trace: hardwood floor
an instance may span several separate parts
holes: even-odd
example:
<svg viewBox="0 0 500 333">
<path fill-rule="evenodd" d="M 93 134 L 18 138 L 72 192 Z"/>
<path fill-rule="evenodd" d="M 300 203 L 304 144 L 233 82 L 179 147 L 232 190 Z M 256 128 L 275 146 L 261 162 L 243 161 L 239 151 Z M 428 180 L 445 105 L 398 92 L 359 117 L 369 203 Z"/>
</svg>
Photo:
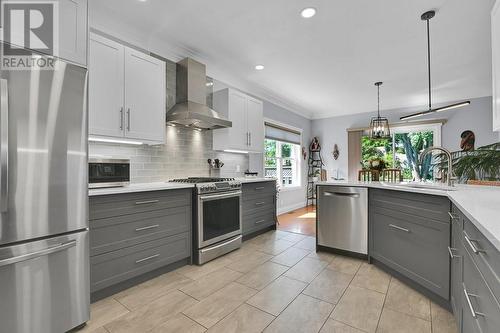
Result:
<svg viewBox="0 0 500 333">
<path fill-rule="evenodd" d="M 277 228 L 279 230 L 291 232 L 305 235 L 310 236 L 316 236 L 316 206 L 309 206 L 304 208 L 303 208 L 287 213 L 278 216 L 279 224 Z"/>
</svg>

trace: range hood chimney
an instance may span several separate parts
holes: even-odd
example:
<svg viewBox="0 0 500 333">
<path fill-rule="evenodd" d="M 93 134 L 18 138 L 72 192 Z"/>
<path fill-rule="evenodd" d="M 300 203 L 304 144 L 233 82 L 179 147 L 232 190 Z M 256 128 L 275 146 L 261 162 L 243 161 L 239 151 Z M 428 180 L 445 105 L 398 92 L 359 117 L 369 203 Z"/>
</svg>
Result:
<svg viewBox="0 0 500 333">
<path fill-rule="evenodd" d="M 186 58 L 177 63 L 176 80 L 176 104 L 172 109 L 167 112 L 167 124 L 173 124 L 200 129 L 207 130 L 232 127 L 232 122 L 223 118 L 215 111 L 210 108 L 206 105 L 206 66 L 190 58 Z"/>
</svg>

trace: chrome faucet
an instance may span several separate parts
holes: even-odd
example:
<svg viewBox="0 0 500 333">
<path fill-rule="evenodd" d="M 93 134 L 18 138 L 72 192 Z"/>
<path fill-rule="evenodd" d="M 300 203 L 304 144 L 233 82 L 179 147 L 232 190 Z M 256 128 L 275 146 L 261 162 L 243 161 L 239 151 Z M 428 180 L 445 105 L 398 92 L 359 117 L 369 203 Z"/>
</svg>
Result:
<svg viewBox="0 0 500 333">
<path fill-rule="evenodd" d="M 423 164 L 424 157 L 431 152 L 435 150 L 439 150 L 440 151 L 446 155 L 448 160 L 448 169 L 447 173 L 446 180 L 448 186 L 454 186 L 453 183 L 453 162 L 452 155 L 450 151 L 442 147 L 433 146 L 428 148 L 427 148 L 421 152 L 419 160 L 419 165 Z"/>
</svg>

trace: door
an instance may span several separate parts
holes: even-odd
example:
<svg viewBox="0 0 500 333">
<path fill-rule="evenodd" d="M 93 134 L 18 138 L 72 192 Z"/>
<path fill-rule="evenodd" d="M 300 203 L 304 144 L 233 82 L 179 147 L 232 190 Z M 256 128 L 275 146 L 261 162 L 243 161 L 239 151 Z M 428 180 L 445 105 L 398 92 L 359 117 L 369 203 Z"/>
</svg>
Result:
<svg viewBox="0 0 500 333">
<path fill-rule="evenodd" d="M 116 137 L 124 137 L 124 61 L 124 46 L 118 43 L 95 34 L 91 34 L 90 38 L 89 81 L 89 134 Z"/>
<path fill-rule="evenodd" d="M 1 71 L 0 118 L 0 135 L 1 139 L 0 152 L 0 246 L 6 244 L 87 228 L 87 115 L 86 111 L 87 69 L 56 60 L 55 70 L 32 71 L 28 70 Z"/>
<path fill-rule="evenodd" d="M 247 120 L 249 136 L 249 140 L 250 150 L 254 152 L 262 152 L 264 149 L 264 132 L 263 109 L 263 102 L 258 100 L 248 97 L 247 102 Z"/>
<path fill-rule="evenodd" d="M 331 186 L 320 186 L 318 196 L 319 196 L 318 211 L 318 245 L 364 254 L 367 254 L 368 240 L 368 192 L 366 188 L 355 188 Z"/>
<path fill-rule="evenodd" d="M 87 28 L 88 17 L 87 0 L 58 0 L 59 8 L 59 54 L 61 58 L 86 66 L 87 64 L 87 44 L 88 26 Z"/>
<path fill-rule="evenodd" d="M 230 90 L 229 93 L 228 113 L 228 117 L 232 122 L 232 126 L 229 130 L 228 144 L 231 148 L 247 150 L 249 149 L 249 135 L 247 125 L 246 107 L 247 101 L 247 96 L 234 90 Z"/>
<path fill-rule="evenodd" d="M 166 125 L 166 116 L 165 83 L 166 77 L 165 66 L 165 62 L 129 48 L 125 48 L 125 123 L 125 136 L 134 139 L 154 141 L 160 143 L 164 142 L 164 138 Z"/>
<path fill-rule="evenodd" d="M 0 248 L 0 293 L 1 297 L 0 308 L 0 332 L 33 333 L 31 332 L 44 333 L 65 332 L 89 320 L 89 309 L 90 308 L 88 231 L 9 247 Z"/>
</svg>

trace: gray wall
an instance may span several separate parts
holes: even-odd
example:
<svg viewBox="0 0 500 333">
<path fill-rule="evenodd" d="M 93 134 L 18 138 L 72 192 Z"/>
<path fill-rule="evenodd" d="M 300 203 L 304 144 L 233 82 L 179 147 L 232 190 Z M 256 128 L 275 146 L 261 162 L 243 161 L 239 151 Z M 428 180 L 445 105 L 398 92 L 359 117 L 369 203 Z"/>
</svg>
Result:
<svg viewBox="0 0 500 333">
<path fill-rule="evenodd" d="M 472 130 L 476 136 L 476 147 L 500 141 L 499 140 L 499 135 L 492 130 L 492 97 L 484 97 L 471 100 L 471 105 L 458 109 L 447 111 L 429 116 L 420 118 L 417 120 L 436 119 L 447 119 L 446 123 L 442 128 L 442 145 L 445 147 L 454 151 L 459 150 L 460 134 L 465 130 Z M 312 120 L 312 136 L 318 136 L 322 145 L 324 153 L 323 156 L 326 162 L 329 177 L 339 172 L 339 177 L 347 178 L 348 174 L 347 151 L 347 134 L 346 129 L 353 128 L 367 127 L 372 116 L 377 115 L 374 113 L 361 114 Z M 390 122 L 400 122 L 399 117 L 409 114 L 416 111 L 425 110 L 425 105 L 420 108 L 406 108 L 382 111 L 382 115 L 388 117 Z M 331 153 L 334 144 L 338 144 L 340 151 L 340 155 L 339 159 L 335 161 Z"/>
</svg>

